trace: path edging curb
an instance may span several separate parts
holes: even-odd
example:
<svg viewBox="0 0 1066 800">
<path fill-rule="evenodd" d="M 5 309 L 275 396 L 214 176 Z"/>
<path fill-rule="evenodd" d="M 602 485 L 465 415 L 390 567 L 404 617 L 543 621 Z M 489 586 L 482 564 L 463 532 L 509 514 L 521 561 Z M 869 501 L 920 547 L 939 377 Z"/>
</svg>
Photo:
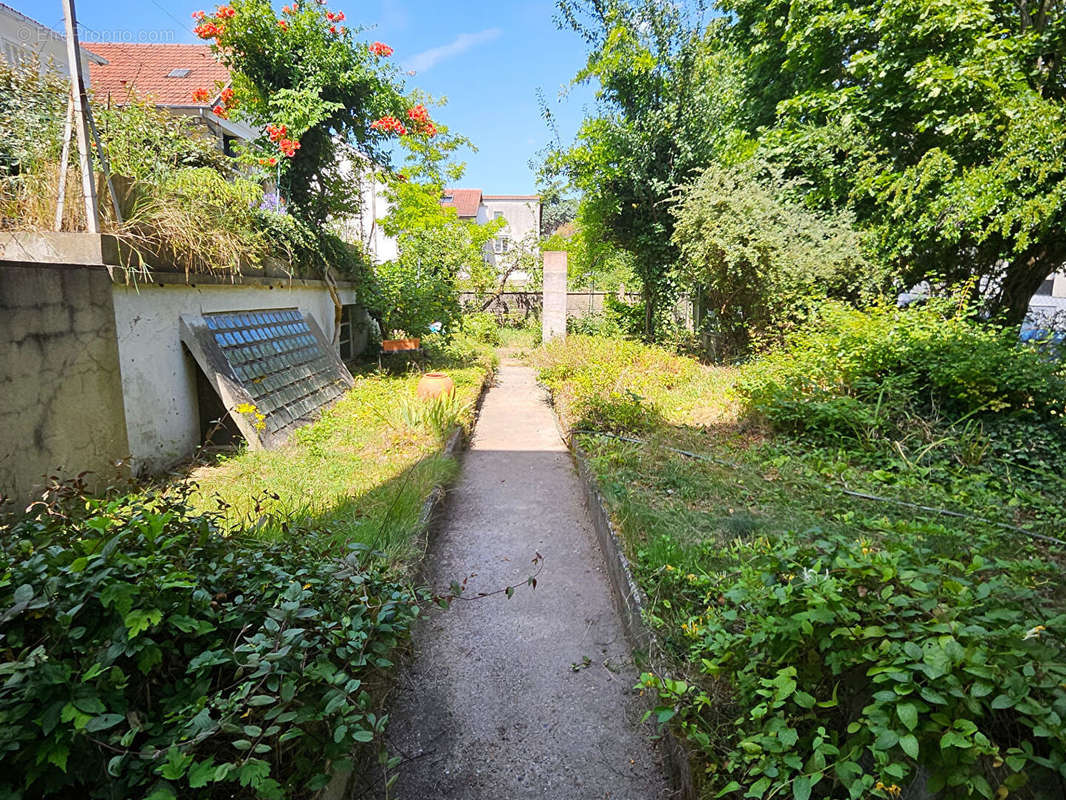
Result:
<svg viewBox="0 0 1066 800">
<path fill-rule="evenodd" d="M 572 436 L 564 438 L 576 464 L 584 491 L 587 507 L 606 566 L 614 603 L 621 617 L 624 629 L 632 650 L 643 655 L 648 664 L 661 673 L 661 666 L 665 661 L 657 637 L 642 620 L 646 599 L 635 579 L 621 543 L 621 539 L 612 522 L 604 500 L 585 453 Z M 694 800 L 696 796 L 689 755 L 683 743 L 668 729 L 664 729 L 661 738 L 670 783 L 680 800 Z M 647 703 L 649 709 L 655 706 L 649 699 Z"/>
</svg>

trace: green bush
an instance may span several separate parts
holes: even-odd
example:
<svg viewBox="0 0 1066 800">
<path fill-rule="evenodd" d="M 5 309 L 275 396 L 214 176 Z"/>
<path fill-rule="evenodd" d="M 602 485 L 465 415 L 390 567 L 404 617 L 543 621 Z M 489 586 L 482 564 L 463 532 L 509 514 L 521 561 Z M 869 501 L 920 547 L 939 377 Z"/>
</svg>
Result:
<svg viewBox="0 0 1066 800">
<path fill-rule="evenodd" d="M 896 798 L 915 781 L 941 798 L 1005 797 L 1024 788 L 1023 797 L 1061 797 L 1060 776 L 1066 776 L 1066 614 L 1062 613 L 1060 566 L 1021 542 L 1004 545 L 989 537 L 926 523 L 895 521 L 874 538 L 853 539 L 810 532 L 735 540 L 728 548 L 708 541 L 699 576 L 662 567 L 656 592 L 692 615 L 683 626 L 690 647 L 686 657 L 700 675 L 685 682 L 645 675 L 642 682 L 663 698 L 659 719 L 677 718 L 685 737 L 705 755 L 709 784 L 721 796 L 756 798 Z"/>
<path fill-rule="evenodd" d="M 388 654 L 405 634 L 418 609 L 413 592 L 388 576 L 383 560 L 355 547 L 344 556 L 321 554 L 305 531 L 282 532 L 275 541 L 223 535 L 211 516 L 194 514 L 182 499 L 134 496 L 85 501 L 80 513 L 49 508 L 0 529 L 0 634 L 5 652 L 0 693 L 0 796 L 13 798 L 66 797 L 111 798 L 273 798 L 308 797 L 329 780 L 322 770 L 344 764 L 357 743 L 378 739 L 386 722 L 376 711 L 367 683 L 378 669 L 391 667 Z"/>
<path fill-rule="evenodd" d="M 887 271 L 866 259 L 864 238 L 852 228 L 850 216 L 818 213 L 791 198 L 799 188 L 765 173 L 751 164 L 741 168 L 710 167 L 681 190 L 672 211 L 676 221 L 673 238 L 682 258 L 675 272 L 678 285 L 694 297 L 700 297 L 707 314 L 703 323 L 712 358 L 725 361 L 744 354 L 753 338 L 776 337 L 803 318 L 810 305 L 827 297 L 854 299 L 882 290 L 888 279 Z"/>
<path fill-rule="evenodd" d="M 492 314 L 485 312 L 467 314 L 463 317 L 462 326 L 464 333 L 477 341 L 493 346 L 499 346 L 501 342 L 500 330 L 496 319 Z"/>
<path fill-rule="evenodd" d="M 539 379 L 551 390 L 554 402 L 566 426 L 590 428 L 619 432 L 648 430 L 663 423 L 663 410 L 660 405 L 672 389 L 683 387 L 696 390 L 704 377 L 698 364 L 690 359 L 681 358 L 659 347 L 647 346 L 628 339 L 611 339 L 576 335 L 551 341 L 532 355 L 539 370 Z"/>
<path fill-rule="evenodd" d="M 791 335 L 783 348 L 755 360 L 741 372 L 737 388 L 748 410 L 763 416 L 779 429 L 807 434 L 817 438 L 903 436 L 917 418 L 956 426 L 968 419 L 1024 419 L 1062 429 L 1066 383 L 1061 367 L 1034 347 L 1020 342 L 1015 331 L 983 323 L 949 300 L 936 300 L 903 309 L 885 304 L 859 309 L 834 301 L 823 304 L 809 323 Z"/>
</svg>

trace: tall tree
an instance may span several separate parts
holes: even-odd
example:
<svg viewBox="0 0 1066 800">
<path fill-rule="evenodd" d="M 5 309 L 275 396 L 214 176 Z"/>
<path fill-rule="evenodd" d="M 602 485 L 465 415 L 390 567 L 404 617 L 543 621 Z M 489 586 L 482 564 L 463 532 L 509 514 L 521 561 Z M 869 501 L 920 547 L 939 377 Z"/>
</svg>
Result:
<svg viewBox="0 0 1066 800">
<path fill-rule="evenodd" d="M 739 60 L 746 89 L 741 121 L 750 136 L 757 137 L 765 154 L 808 182 L 807 201 L 823 206 L 850 207 L 861 225 L 874 229 L 882 258 L 896 267 L 903 285 L 926 281 L 952 283 L 974 278 L 990 310 L 1012 323 L 1020 322 L 1040 282 L 1066 262 L 1066 71 L 1066 20 L 1058 0 L 899 0 L 860 2 L 853 0 L 722 0 L 721 41 Z"/>
<path fill-rule="evenodd" d="M 669 212 L 670 193 L 696 168 L 706 165 L 718 133 L 710 117 L 715 107 L 705 89 L 713 83 L 704 56 L 704 3 L 683 4 L 654 0 L 558 0 L 558 23 L 581 36 L 589 50 L 587 64 L 573 82 L 596 84 L 598 110 L 583 123 L 573 144 L 549 154 L 546 171 L 564 174 L 583 195 L 582 215 L 586 235 L 610 242 L 632 254 L 645 302 L 645 336 L 653 338 L 656 309 L 672 295 L 669 277 L 678 253 L 671 240 L 674 222 Z"/>
</svg>

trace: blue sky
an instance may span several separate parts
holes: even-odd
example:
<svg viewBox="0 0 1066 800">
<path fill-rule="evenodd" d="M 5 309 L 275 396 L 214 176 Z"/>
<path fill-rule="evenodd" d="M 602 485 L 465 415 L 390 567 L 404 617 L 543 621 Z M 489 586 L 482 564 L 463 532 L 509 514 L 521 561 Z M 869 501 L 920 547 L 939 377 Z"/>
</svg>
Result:
<svg viewBox="0 0 1066 800">
<path fill-rule="evenodd" d="M 571 138 L 592 96 L 587 87 L 577 87 L 560 103 L 559 92 L 584 64 L 583 42 L 571 32 L 558 30 L 554 23 L 554 3 L 549 0 L 502 0 L 496 3 L 444 2 L 437 0 L 331 0 L 330 7 L 344 11 L 349 22 L 370 27 L 363 35 L 369 40 L 380 39 L 395 48 L 394 58 L 417 75 L 408 78 L 409 85 L 448 99 L 446 108 L 433 110 L 436 118 L 473 140 L 479 152 L 465 155 L 468 170 L 461 184 L 495 194 L 535 192 L 535 175 L 528 165 L 530 158 L 553 137 L 540 115 L 535 91 L 541 88 L 556 114 L 563 140 Z M 198 42 L 191 32 L 191 12 L 214 5 L 192 0 L 75 0 L 83 38 L 89 40 Z M 63 29 L 60 0 L 5 0 L 11 6 L 53 28 Z"/>
</svg>

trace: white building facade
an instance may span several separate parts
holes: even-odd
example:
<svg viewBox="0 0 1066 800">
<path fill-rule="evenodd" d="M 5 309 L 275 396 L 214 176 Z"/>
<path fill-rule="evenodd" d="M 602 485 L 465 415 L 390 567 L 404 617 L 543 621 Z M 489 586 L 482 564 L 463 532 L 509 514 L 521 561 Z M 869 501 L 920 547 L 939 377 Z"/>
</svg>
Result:
<svg viewBox="0 0 1066 800">
<path fill-rule="evenodd" d="M 67 54 L 65 36 L 10 7 L 0 3 L 0 58 L 13 66 L 38 64 L 42 72 L 50 71 L 60 75 L 69 75 L 69 64 Z M 106 64 L 106 60 L 82 48 L 81 53 L 83 75 L 87 86 L 90 81 L 89 63 Z M 53 8 L 58 11 L 60 7 L 58 3 Z"/>
<path fill-rule="evenodd" d="M 497 267 L 501 272 L 513 266 L 516 255 L 521 252 L 532 253 L 536 251 L 540 237 L 541 217 L 541 206 L 540 197 L 536 195 L 486 195 L 479 189 L 446 189 L 441 205 L 455 208 L 459 217 L 482 225 L 501 218 L 504 222 L 503 226 L 486 246 L 484 254 L 485 261 Z M 527 272 L 519 269 L 511 272 L 508 279 L 509 283 L 520 286 L 528 282 L 530 277 Z"/>
</svg>

